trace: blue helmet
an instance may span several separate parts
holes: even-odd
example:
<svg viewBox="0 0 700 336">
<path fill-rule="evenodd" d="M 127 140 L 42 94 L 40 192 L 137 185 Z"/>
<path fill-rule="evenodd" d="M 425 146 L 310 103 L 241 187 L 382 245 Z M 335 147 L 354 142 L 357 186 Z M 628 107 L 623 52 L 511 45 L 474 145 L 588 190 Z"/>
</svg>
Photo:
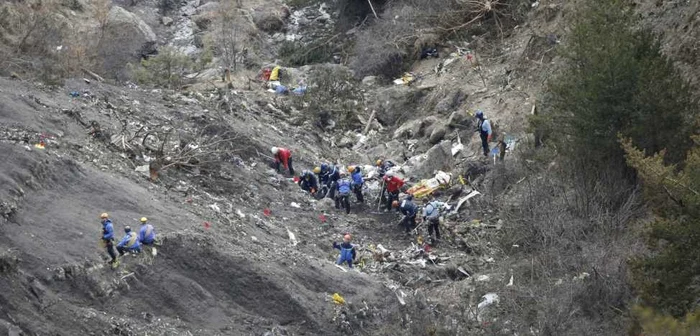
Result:
<svg viewBox="0 0 700 336">
<path fill-rule="evenodd" d="M 480 119 L 482 119 L 484 115 L 483 111 L 479 110 L 477 110 L 475 116 Z"/>
<path fill-rule="evenodd" d="M 322 163 L 321 166 L 321 170 L 324 171 L 328 170 L 328 168 L 329 168 L 327 163 Z"/>
</svg>

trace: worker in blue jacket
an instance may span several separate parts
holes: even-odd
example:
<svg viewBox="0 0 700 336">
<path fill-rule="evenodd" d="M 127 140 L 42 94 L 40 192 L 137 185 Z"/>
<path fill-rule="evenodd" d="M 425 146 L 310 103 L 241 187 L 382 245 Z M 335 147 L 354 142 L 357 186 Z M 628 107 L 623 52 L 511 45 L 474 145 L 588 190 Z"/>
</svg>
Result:
<svg viewBox="0 0 700 336">
<path fill-rule="evenodd" d="M 347 171 L 351 173 L 352 181 L 352 189 L 359 203 L 363 203 L 364 201 L 363 197 L 362 190 L 364 183 L 364 181 L 360 167 L 356 166 L 349 166 Z"/>
<path fill-rule="evenodd" d="M 341 204 L 345 207 L 347 215 L 350 211 L 349 196 L 352 189 L 350 180 L 347 178 L 344 172 L 340 174 L 341 178 L 337 181 L 337 194 L 335 198 L 335 205 L 338 210 Z"/>
<path fill-rule="evenodd" d="M 299 180 L 299 184 L 302 190 L 306 191 L 313 195 L 318 189 L 318 180 L 316 176 L 313 172 L 307 170 L 303 170 Z"/>
<path fill-rule="evenodd" d="M 347 261 L 349 268 L 353 268 L 353 262 L 356 257 L 356 253 L 355 246 L 350 243 L 351 239 L 351 234 L 345 234 L 343 238 L 343 244 L 338 244 L 337 242 L 333 242 L 333 248 L 340 250 L 340 254 L 337 261 L 337 265 L 341 265 Z"/>
<path fill-rule="evenodd" d="M 320 176 L 321 184 L 325 186 L 328 190 L 328 197 L 334 200 L 335 196 L 336 186 L 337 182 L 340 178 L 340 170 L 337 166 L 324 163 L 320 166 L 321 172 Z"/>
<path fill-rule="evenodd" d="M 150 246 L 154 244 L 156 235 L 155 229 L 152 225 L 148 223 L 148 219 L 145 217 L 140 218 L 141 226 L 139 231 L 138 238 L 140 244 Z"/>
<path fill-rule="evenodd" d="M 137 233 L 132 231 L 130 226 L 126 226 L 124 230 L 125 230 L 125 235 L 122 239 L 117 246 L 117 250 L 122 257 L 126 252 L 134 252 L 138 253 L 141 251 L 138 237 Z"/>
<path fill-rule="evenodd" d="M 412 201 L 412 197 L 408 197 L 410 198 L 405 199 L 399 203 L 399 201 L 393 201 L 391 205 L 395 208 L 399 207 L 399 210 L 404 216 L 400 223 L 405 229 L 406 233 L 410 233 L 410 232 L 416 225 L 416 217 L 418 212 L 418 208 Z"/>
<path fill-rule="evenodd" d="M 100 217 L 102 225 L 102 234 L 101 238 L 104 246 L 105 246 L 108 253 L 111 258 L 110 263 L 115 265 L 117 258 L 114 248 L 113 244 L 114 238 L 113 225 L 107 213 L 102 213 Z"/>
</svg>

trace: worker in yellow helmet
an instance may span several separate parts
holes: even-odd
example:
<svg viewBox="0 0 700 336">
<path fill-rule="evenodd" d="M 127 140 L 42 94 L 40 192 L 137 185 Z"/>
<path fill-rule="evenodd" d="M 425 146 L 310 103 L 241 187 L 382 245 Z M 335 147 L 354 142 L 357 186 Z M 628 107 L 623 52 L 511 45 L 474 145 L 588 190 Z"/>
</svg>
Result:
<svg viewBox="0 0 700 336">
<path fill-rule="evenodd" d="M 112 221 L 109 219 L 109 215 L 106 213 L 102 213 L 100 216 L 103 231 L 102 232 L 102 236 L 101 238 L 106 249 L 108 253 L 111 258 L 110 262 L 113 266 L 117 261 L 117 257 L 114 248 L 113 244 L 114 240 L 114 234 Z"/>
<path fill-rule="evenodd" d="M 140 218 L 141 226 L 138 234 L 139 242 L 144 245 L 151 246 L 154 244 L 156 237 L 156 233 L 154 227 L 148 223 L 148 219 L 145 217 Z"/>
<path fill-rule="evenodd" d="M 391 161 L 382 159 L 378 159 L 376 162 L 376 166 L 378 167 L 379 171 L 379 177 L 382 178 L 390 168 L 394 167 L 396 165 Z"/>
</svg>

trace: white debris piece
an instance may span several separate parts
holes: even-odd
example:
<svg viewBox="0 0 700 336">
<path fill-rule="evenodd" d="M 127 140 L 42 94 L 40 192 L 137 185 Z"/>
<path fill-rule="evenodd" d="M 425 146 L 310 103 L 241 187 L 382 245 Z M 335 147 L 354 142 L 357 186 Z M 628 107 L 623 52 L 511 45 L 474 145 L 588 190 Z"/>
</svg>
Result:
<svg viewBox="0 0 700 336">
<path fill-rule="evenodd" d="M 579 281 L 587 278 L 591 275 L 590 274 L 586 272 L 582 272 L 582 273 L 574 277 L 573 278 L 574 281 Z"/>
<path fill-rule="evenodd" d="M 215 212 L 220 213 L 220 209 L 218 205 L 215 203 L 208 206 L 210 207 L 210 208 L 215 211 Z"/>
<path fill-rule="evenodd" d="M 452 212 L 453 213 L 457 213 L 459 210 L 462 204 L 472 198 L 478 195 L 481 195 L 481 193 L 475 190 L 474 190 L 466 196 L 461 198 L 458 202 L 457 206 L 455 208 Z"/>
<path fill-rule="evenodd" d="M 240 218 L 245 218 L 245 214 L 239 209 L 238 210 L 237 208 L 236 213 Z"/>
<path fill-rule="evenodd" d="M 395 292 L 395 293 L 401 305 L 405 305 L 406 304 L 404 298 L 406 295 L 403 291 L 399 290 Z"/>
<path fill-rule="evenodd" d="M 512 274 L 509 281 L 509 283 L 505 286 L 509 287 L 513 286 L 514 282 L 514 277 Z"/>
<path fill-rule="evenodd" d="M 142 166 L 137 166 L 135 169 L 136 172 L 149 172 L 149 165 L 140 165 Z"/>
<path fill-rule="evenodd" d="M 495 293 L 488 293 L 483 296 L 482 297 L 482 301 L 477 305 L 478 309 L 482 309 L 494 303 L 500 302 L 499 301 L 499 296 Z"/>
<path fill-rule="evenodd" d="M 459 136 L 457 138 L 457 143 L 452 144 L 451 153 L 453 157 L 464 149 L 464 147 Z"/>
<path fill-rule="evenodd" d="M 251 240 L 255 242 L 259 241 L 257 240 L 259 239 L 255 236 L 251 236 Z"/>
<path fill-rule="evenodd" d="M 487 281 L 491 279 L 490 278 L 488 275 L 482 275 L 484 274 L 480 275 L 476 277 L 476 281 L 481 282 Z"/>
<path fill-rule="evenodd" d="M 290 240 L 292 244 L 292 246 L 296 246 L 298 243 L 298 241 L 293 232 L 292 232 L 288 229 L 287 228 L 288 235 Z"/>
<path fill-rule="evenodd" d="M 291 202 L 290 206 L 295 207 L 293 208 L 298 208 L 302 207 L 297 203 L 295 202 Z"/>
</svg>

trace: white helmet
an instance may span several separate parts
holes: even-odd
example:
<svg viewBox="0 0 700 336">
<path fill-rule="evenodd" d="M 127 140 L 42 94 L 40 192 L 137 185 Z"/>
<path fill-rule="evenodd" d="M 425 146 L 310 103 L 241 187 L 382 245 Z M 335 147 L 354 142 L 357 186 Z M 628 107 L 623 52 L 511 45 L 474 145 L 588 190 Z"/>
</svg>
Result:
<svg viewBox="0 0 700 336">
<path fill-rule="evenodd" d="M 275 147 L 271 147 L 271 153 L 274 155 L 278 154 L 279 150 L 279 148 Z"/>
<path fill-rule="evenodd" d="M 394 173 L 390 171 L 388 172 L 387 173 L 386 171 L 385 176 L 390 178 L 394 176 Z"/>
</svg>

